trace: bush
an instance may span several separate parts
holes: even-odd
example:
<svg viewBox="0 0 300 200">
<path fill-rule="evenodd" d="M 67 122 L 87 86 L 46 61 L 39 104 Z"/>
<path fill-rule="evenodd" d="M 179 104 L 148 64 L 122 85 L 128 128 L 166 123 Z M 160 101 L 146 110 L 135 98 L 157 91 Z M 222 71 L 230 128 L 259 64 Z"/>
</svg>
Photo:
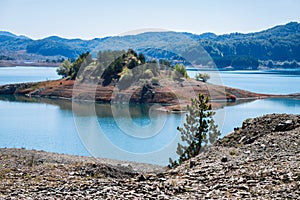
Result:
<svg viewBox="0 0 300 200">
<path fill-rule="evenodd" d="M 62 63 L 63 64 L 59 66 L 57 70 L 58 75 L 61 75 L 63 78 L 68 77 L 74 80 L 76 77 L 78 72 L 81 67 L 85 67 L 89 65 L 92 61 L 91 54 L 90 56 L 89 52 L 87 52 L 82 54 L 72 63 L 71 63 L 67 60 Z"/>
<path fill-rule="evenodd" d="M 148 79 L 150 79 L 154 76 L 151 70 L 152 69 L 146 69 L 143 75 L 143 78 Z"/>
<path fill-rule="evenodd" d="M 179 75 L 185 77 L 183 78 L 188 78 L 187 72 L 184 65 L 180 64 L 176 64 L 174 67 L 174 71 L 178 73 Z"/>
<path fill-rule="evenodd" d="M 195 79 L 199 81 L 206 82 L 209 78 L 210 80 L 210 75 L 206 73 L 198 73 L 197 75 L 196 73 Z"/>
<path fill-rule="evenodd" d="M 71 75 L 70 73 L 71 69 L 71 62 L 69 60 L 65 60 L 57 69 L 56 71 L 58 75 L 60 75 L 64 78 L 65 78 Z"/>
<path fill-rule="evenodd" d="M 124 89 L 128 88 L 131 84 L 133 80 L 131 79 L 133 79 L 133 75 L 131 70 L 127 68 L 124 68 L 124 69 L 121 74 L 121 76 L 118 83 L 118 88 L 120 89 Z"/>
</svg>

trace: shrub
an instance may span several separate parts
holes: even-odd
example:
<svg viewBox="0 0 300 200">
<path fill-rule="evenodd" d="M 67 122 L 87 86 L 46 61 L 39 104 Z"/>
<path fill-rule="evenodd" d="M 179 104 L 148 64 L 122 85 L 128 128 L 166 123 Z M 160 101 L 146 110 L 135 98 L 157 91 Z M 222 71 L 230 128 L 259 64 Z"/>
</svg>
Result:
<svg viewBox="0 0 300 200">
<path fill-rule="evenodd" d="M 131 79 L 133 79 L 133 75 L 131 70 L 127 68 L 124 68 L 121 74 L 121 76 L 119 80 L 118 87 L 120 89 L 124 89 L 128 88 L 131 84 L 133 80 Z"/>
<path fill-rule="evenodd" d="M 188 78 L 187 72 L 184 65 L 180 64 L 176 64 L 174 67 L 174 71 L 178 73 L 179 75 L 185 77 L 183 78 Z"/>
<path fill-rule="evenodd" d="M 206 73 L 198 73 L 197 75 L 196 73 L 195 79 L 199 81 L 205 82 L 210 79 L 210 75 Z"/>
</svg>

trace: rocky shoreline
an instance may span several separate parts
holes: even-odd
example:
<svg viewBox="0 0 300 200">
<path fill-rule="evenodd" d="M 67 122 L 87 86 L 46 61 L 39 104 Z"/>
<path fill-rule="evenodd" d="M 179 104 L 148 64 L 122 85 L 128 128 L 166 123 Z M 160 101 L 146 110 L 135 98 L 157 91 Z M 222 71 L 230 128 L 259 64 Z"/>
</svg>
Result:
<svg viewBox="0 0 300 200">
<path fill-rule="evenodd" d="M 270 114 L 258 118 L 246 120 L 242 126 L 213 145 L 206 147 L 200 155 L 174 169 L 168 169 L 159 166 L 127 162 L 57 154 L 31 150 L 17 149 L 0 149 L 0 199 L 300 199 L 300 115 Z"/>
<path fill-rule="evenodd" d="M 113 85 L 104 86 L 97 84 L 75 84 L 75 80 L 59 79 L 61 80 L 56 80 L 40 82 L 10 84 L 0 86 L 0 95 L 13 95 L 39 98 L 64 99 L 70 100 L 75 99 L 81 101 L 92 101 L 100 103 L 109 103 L 113 102 L 124 103 L 158 103 L 164 106 L 164 111 L 183 111 L 190 102 L 191 98 L 196 98 L 196 94 L 200 93 L 210 97 L 211 103 L 214 109 L 233 103 L 237 101 L 254 100 L 264 98 L 300 98 L 300 94 L 279 95 L 261 94 L 229 87 L 200 82 L 193 79 L 184 80 L 171 82 L 163 80 L 161 81 L 161 85 L 156 83 L 143 83 L 135 85 L 123 90 L 119 90 Z"/>
<path fill-rule="evenodd" d="M 27 83 L 11 84 L 0 86 L 0 95 L 18 95 L 30 97 L 56 98 L 67 99 L 75 99 L 81 101 L 93 101 L 101 103 L 109 103 L 113 102 L 124 103 L 158 103 L 165 106 L 165 110 L 170 111 L 179 111 L 184 110 L 192 98 L 196 98 L 196 94 L 200 93 L 210 97 L 213 108 L 218 108 L 237 100 L 253 99 L 275 97 L 287 97 L 280 95 L 276 95 L 260 94 L 234 88 L 206 83 L 200 82 L 193 79 L 184 79 L 177 81 L 162 80 L 159 84 L 150 82 L 133 85 L 128 88 L 121 90 L 112 85 L 104 86 L 97 84 L 78 84 L 73 80 L 62 79 L 60 80 L 48 81 L 32 83 Z"/>
</svg>

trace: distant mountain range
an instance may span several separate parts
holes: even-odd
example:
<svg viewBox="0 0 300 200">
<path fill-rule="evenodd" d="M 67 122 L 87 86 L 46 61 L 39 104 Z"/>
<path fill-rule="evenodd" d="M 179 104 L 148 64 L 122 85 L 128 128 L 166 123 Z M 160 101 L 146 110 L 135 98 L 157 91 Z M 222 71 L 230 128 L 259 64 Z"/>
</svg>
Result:
<svg viewBox="0 0 300 200">
<path fill-rule="evenodd" d="M 270 67 L 295 68 L 300 67 L 300 24 L 296 22 L 287 23 L 289 24 L 276 26 L 270 29 L 259 32 L 246 34 L 236 33 L 221 35 L 217 35 L 213 33 L 195 34 L 183 32 L 148 32 L 136 35 L 117 36 L 102 38 L 96 38 L 91 40 L 73 39 L 67 39 L 53 36 L 38 40 L 34 40 L 24 36 L 18 36 L 9 32 L 0 31 L 0 60 L 23 60 L 36 62 L 45 60 L 50 61 L 59 61 L 66 58 L 74 59 L 83 52 L 90 51 L 95 57 L 98 51 L 111 50 L 124 50 L 131 48 L 141 53 L 144 53 L 147 59 L 166 59 L 181 63 L 208 66 L 215 64 L 220 68 L 225 68 L 230 66 L 236 69 L 255 69 L 260 65 Z"/>
</svg>

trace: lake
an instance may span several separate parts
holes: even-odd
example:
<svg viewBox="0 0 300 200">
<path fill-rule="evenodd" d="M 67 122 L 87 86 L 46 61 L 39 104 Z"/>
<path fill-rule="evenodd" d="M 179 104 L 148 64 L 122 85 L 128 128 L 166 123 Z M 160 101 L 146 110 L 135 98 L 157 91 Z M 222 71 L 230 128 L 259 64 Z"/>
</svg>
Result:
<svg viewBox="0 0 300 200">
<path fill-rule="evenodd" d="M 212 77 L 207 81 L 209 82 L 221 85 L 247 90 L 252 92 L 270 94 L 285 94 L 300 93 L 300 70 L 288 69 L 290 70 L 273 70 L 257 71 L 259 70 L 253 71 L 199 71 L 202 73 L 207 73 Z M 197 71 L 188 71 L 188 75 L 191 77 L 195 77 Z"/>
<path fill-rule="evenodd" d="M 22 66 L 18 66 L 16 67 L 0 67 L 0 85 L 3 85 L 13 83 L 34 82 L 42 81 L 59 79 L 61 77 L 57 75 L 56 71 L 56 67 L 34 67 Z"/>
<path fill-rule="evenodd" d="M 3 96 L 0 99 L 0 113 L 1 129 L 0 136 L 1 140 L 0 147 L 24 147 L 28 149 L 38 149 L 53 152 L 78 155 L 91 155 L 101 157 L 166 165 L 169 157 L 176 157 L 175 153 L 177 144 L 180 140 L 180 135 L 176 128 L 184 122 L 184 115 L 172 114 L 151 110 L 152 105 L 117 105 L 85 103 L 76 103 L 75 107 L 72 112 L 72 103 L 66 100 L 50 99 L 31 99 L 23 97 Z M 216 120 L 222 129 L 222 136 L 232 131 L 234 127 L 241 126 L 244 119 L 268 113 L 287 113 L 300 114 L 300 101 L 295 99 L 264 99 L 226 107 L 216 111 Z M 111 109 L 117 110 L 118 115 L 114 116 Z M 126 112 L 130 112 L 130 117 L 127 116 Z M 91 112 L 94 108 L 96 112 Z"/>
<path fill-rule="evenodd" d="M 120 105 L 100 104 L 76 102 L 72 102 L 65 100 L 36 98 L 27 98 L 19 96 L 0 96 L 0 118 L 1 124 L 0 139 L 0 147 L 13 147 L 42 150 L 67 154 L 82 155 L 134 161 L 164 165 L 168 164 L 168 157 L 176 158 L 176 146 L 180 139 L 180 135 L 176 128 L 184 123 L 184 115 L 176 114 L 172 114 L 156 111 L 157 105 Z M 300 100 L 294 99 L 259 99 L 261 100 L 252 101 L 225 107 L 216 111 L 215 119 L 220 127 L 223 136 L 232 131 L 234 127 L 240 126 L 245 119 L 262 115 L 269 113 L 285 113 L 300 114 Z M 247 71 L 245 74 L 225 72 L 221 72 L 221 77 L 230 75 L 233 79 L 237 79 L 241 76 L 252 76 Z M 269 74 L 266 76 L 274 76 L 277 82 L 284 82 L 290 80 L 290 76 L 280 74 L 274 75 Z M 300 91 L 299 84 L 292 87 L 295 92 Z M 266 75 L 259 73 L 252 75 L 262 78 Z M 299 81 L 300 76 L 294 76 L 293 83 Z M 48 78 L 48 75 L 43 73 L 39 75 L 43 79 Z M 19 79 L 11 74 L 13 82 Z M 40 68 L 35 68 L 37 75 Z M 15 72 L 9 68 L 10 72 Z M 17 72 L 20 69 L 15 68 Z M 2 81 L 3 74 L 0 78 Z M 52 72 L 56 70 L 52 68 Z M 6 75 L 10 75 L 7 71 Z"/>
</svg>

